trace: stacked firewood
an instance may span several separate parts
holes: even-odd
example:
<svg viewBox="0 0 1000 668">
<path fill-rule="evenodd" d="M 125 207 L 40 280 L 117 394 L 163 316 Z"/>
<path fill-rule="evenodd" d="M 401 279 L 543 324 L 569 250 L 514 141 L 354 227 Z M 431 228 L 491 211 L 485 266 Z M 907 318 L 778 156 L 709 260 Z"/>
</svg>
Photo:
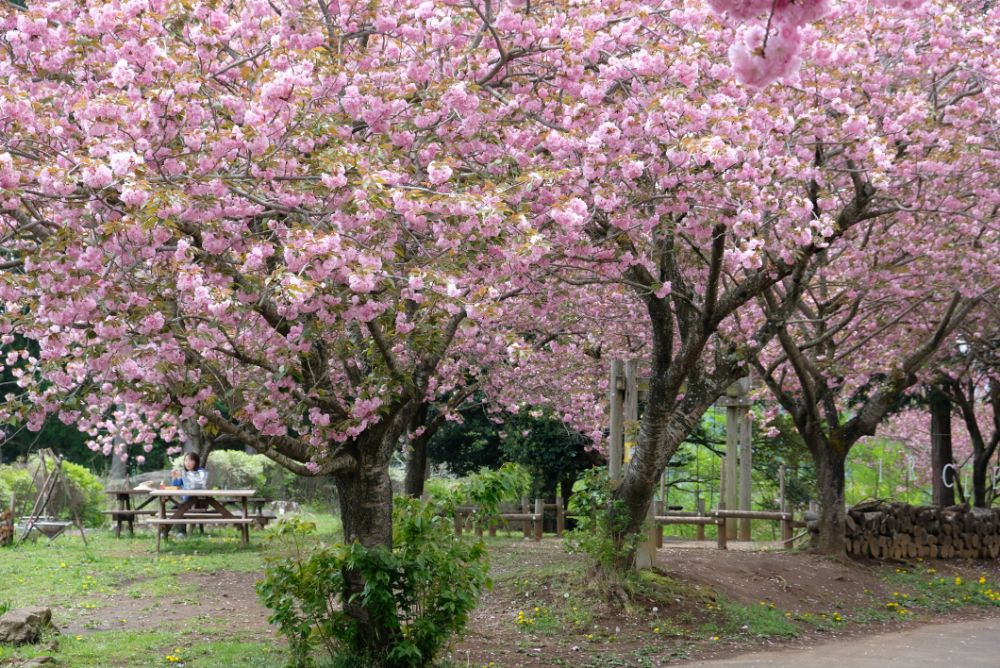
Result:
<svg viewBox="0 0 1000 668">
<path fill-rule="evenodd" d="M 945 507 L 925 507 L 879 501 L 872 501 L 856 505 L 847 511 L 847 549 L 849 554 L 878 559 L 949 558 L 997 558 L 1000 554 L 1000 509 L 971 508 L 965 504 Z"/>
<path fill-rule="evenodd" d="M 0 511 L 0 547 L 10 544 L 13 539 L 14 528 L 13 519 L 13 507 L 10 510 Z"/>
</svg>

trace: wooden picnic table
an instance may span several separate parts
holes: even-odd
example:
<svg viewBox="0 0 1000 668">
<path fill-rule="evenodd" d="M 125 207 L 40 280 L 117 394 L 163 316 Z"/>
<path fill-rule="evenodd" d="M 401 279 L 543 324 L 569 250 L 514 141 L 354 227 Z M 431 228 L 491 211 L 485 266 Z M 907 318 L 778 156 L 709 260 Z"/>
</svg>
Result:
<svg viewBox="0 0 1000 668">
<path fill-rule="evenodd" d="M 235 490 L 163 489 L 149 491 L 150 497 L 159 499 L 159 515 L 147 522 L 157 528 L 157 552 L 160 551 L 161 540 L 166 534 L 170 526 L 192 524 L 202 525 L 207 524 L 232 524 L 240 529 L 243 546 L 249 545 L 249 525 L 255 521 L 248 513 L 248 500 L 256 494 L 256 490 L 251 489 Z M 225 507 L 224 499 L 239 499 L 243 515 L 236 515 Z M 174 500 L 178 505 L 171 509 L 168 516 L 167 500 Z M 206 504 L 209 507 L 198 507 Z"/>
<path fill-rule="evenodd" d="M 103 512 L 111 517 L 112 521 L 116 522 L 115 537 L 119 539 L 123 523 L 127 523 L 130 535 L 134 535 L 134 523 L 137 517 L 143 515 L 156 515 L 154 508 L 145 509 L 145 507 L 154 501 L 154 497 L 149 496 L 150 489 L 127 489 L 123 490 L 106 490 L 106 494 L 114 496 L 117 502 L 117 508 Z M 141 503 L 135 505 L 132 497 L 145 496 Z"/>
</svg>

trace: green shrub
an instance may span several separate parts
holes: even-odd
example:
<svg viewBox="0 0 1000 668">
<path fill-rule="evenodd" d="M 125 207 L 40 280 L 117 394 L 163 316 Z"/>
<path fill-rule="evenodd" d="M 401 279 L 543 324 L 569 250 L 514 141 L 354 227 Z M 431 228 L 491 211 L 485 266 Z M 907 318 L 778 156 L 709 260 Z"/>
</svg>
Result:
<svg viewBox="0 0 1000 668">
<path fill-rule="evenodd" d="M 434 501 L 449 504 L 473 504 L 480 508 L 480 514 L 499 514 L 499 504 L 504 501 L 519 502 L 521 498 L 527 495 L 531 484 L 531 475 L 527 468 L 519 464 L 505 463 L 498 469 L 482 468 L 478 473 L 456 479 L 452 478 L 429 478 L 425 484 L 425 493 Z"/>
<path fill-rule="evenodd" d="M 428 666 L 453 634 L 463 629 L 482 589 L 488 585 L 485 547 L 481 542 L 469 543 L 455 536 L 450 520 L 437 514 L 433 504 L 397 497 L 394 510 L 394 550 L 379 547 L 368 549 L 357 543 L 322 548 L 303 556 L 296 538 L 312 528 L 306 522 L 281 522 L 278 532 L 296 542 L 295 556 L 270 562 L 257 589 L 265 605 L 273 611 L 269 619 L 288 640 L 292 666 L 313 666 L 312 652 L 321 647 L 341 665 L 413 668 Z M 392 630 L 393 639 L 381 648 L 371 649 L 369 631 L 343 609 L 351 596 L 345 576 L 349 570 L 361 576 L 366 584 L 363 591 L 354 595 L 378 626 Z"/>
<path fill-rule="evenodd" d="M 252 455 L 238 450 L 215 450 L 210 454 L 206 468 L 209 472 L 208 485 L 222 489 L 253 489 L 260 490 L 264 487 L 266 482 L 265 469 L 270 461 L 265 456 L 256 454 Z M 183 455 L 175 460 L 174 467 L 178 469 L 183 469 Z"/>
<path fill-rule="evenodd" d="M 596 467 L 585 472 L 576 484 L 568 505 L 568 513 L 577 517 L 576 527 L 565 534 L 565 545 L 570 552 L 584 553 L 591 558 L 599 573 L 609 580 L 607 584 L 618 585 L 618 578 L 626 575 L 627 556 L 634 551 L 641 537 L 638 533 L 622 537 L 627 520 L 624 502 L 614 499 L 607 467 Z"/>
<path fill-rule="evenodd" d="M 393 512 L 393 549 L 366 548 L 357 543 L 320 548 L 308 554 L 304 553 L 302 536 L 316 529 L 313 525 L 295 520 L 279 523 L 277 539 L 289 542 L 286 551 L 293 555 L 270 561 L 256 590 L 266 606 L 273 611 L 268 620 L 279 626 L 279 633 L 288 639 L 292 666 L 314 666 L 313 653 L 321 647 L 341 668 L 420 668 L 431 665 L 451 637 L 465 627 L 483 589 L 489 587 L 487 555 L 484 543 L 455 536 L 452 519 L 456 504 L 472 500 L 479 506 L 476 521 L 486 521 L 495 516 L 503 499 L 516 494 L 528 483 L 523 469 L 511 466 L 495 471 L 485 470 L 455 487 L 445 499 L 429 502 L 396 497 Z M 373 624 L 366 627 L 345 611 L 348 602 L 361 605 Z M 388 630 L 383 646 L 372 647 L 371 626 Z M 351 593 L 345 574 L 359 575 L 365 583 L 361 592 Z"/>
<path fill-rule="evenodd" d="M 15 517 L 24 513 L 18 511 L 26 506 L 29 508 L 35 497 L 35 490 L 31 474 L 23 465 L 0 465 L 0 507 L 5 507 L 9 504 L 12 492 L 16 497 L 17 506 L 14 510 Z"/>
<path fill-rule="evenodd" d="M 335 500 L 332 479 L 328 476 L 309 478 L 296 475 L 265 456 L 258 454 L 251 455 L 239 450 L 213 450 L 209 456 L 206 467 L 209 487 L 233 489 L 255 489 L 258 496 L 273 499 L 292 500 L 302 503 L 318 503 L 328 505 Z M 170 468 L 183 470 L 183 455 L 170 460 Z"/>
<path fill-rule="evenodd" d="M 100 526 L 106 520 L 103 511 L 108 503 L 101 480 L 85 467 L 63 460 L 62 469 L 67 485 L 69 496 L 68 500 L 61 489 L 54 493 L 50 503 L 50 508 L 60 519 L 72 519 L 71 507 L 75 508 L 82 523 L 86 526 Z M 50 472 L 54 467 L 55 463 L 47 459 L 47 467 Z"/>
</svg>

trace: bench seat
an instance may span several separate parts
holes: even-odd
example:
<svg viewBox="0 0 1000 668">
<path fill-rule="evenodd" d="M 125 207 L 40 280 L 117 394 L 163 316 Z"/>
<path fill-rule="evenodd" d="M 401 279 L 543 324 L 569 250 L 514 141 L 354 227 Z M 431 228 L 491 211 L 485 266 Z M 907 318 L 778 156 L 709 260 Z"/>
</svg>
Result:
<svg viewBox="0 0 1000 668">
<path fill-rule="evenodd" d="M 190 516 L 182 519 L 174 519 L 168 518 L 164 519 L 156 518 L 147 520 L 145 523 L 159 525 L 173 525 L 196 524 L 251 524 L 255 519 L 238 517 L 234 518 L 203 517 L 194 516 Z"/>
</svg>

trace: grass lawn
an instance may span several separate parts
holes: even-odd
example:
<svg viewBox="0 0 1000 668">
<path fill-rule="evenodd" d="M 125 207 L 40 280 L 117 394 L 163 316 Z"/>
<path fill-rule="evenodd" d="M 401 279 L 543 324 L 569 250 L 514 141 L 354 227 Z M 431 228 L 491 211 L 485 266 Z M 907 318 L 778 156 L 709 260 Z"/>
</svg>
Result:
<svg viewBox="0 0 1000 668">
<path fill-rule="evenodd" d="M 576 668 L 654 668 L 690 658 L 711 658 L 783 643 L 808 643 L 899 628 L 917 620 L 932 621 L 958 614 L 984 614 L 1000 605 L 1000 565 L 992 563 L 922 562 L 896 566 L 829 559 L 800 552 L 748 552 L 666 548 L 658 556 L 660 571 L 641 573 L 631 585 L 631 600 L 624 609 L 610 607 L 589 574 L 585 558 L 565 553 L 561 540 L 547 536 L 542 542 L 524 541 L 516 534 L 488 539 L 493 586 L 473 612 L 467 632 L 442 657 L 441 667 L 510 668 L 569 666 Z M 288 660 L 283 640 L 277 638 L 253 589 L 267 559 L 287 556 L 280 542 L 267 539 L 274 530 L 252 531 L 250 548 L 241 548 L 236 530 L 213 528 L 210 535 L 169 540 L 157 557 L 154 535 L 147 531 L 116 540 L 110 529 L 90 530 L 86 547 L 77 534 L 67 533 L 50 543 L 43 539 L 0 551 L 0 608 L 48 606 L 61 633 L 49 635 L 40 645 L 18 648 L 0 645 L 0 666 L 16 666 L 35 656 L 50 656 L 73 668 L 104 668 L 165 666 L 279 668 Z M 329 543 L 339 540 L 339 523 L 328 515 L 306 516 L 319 527 L 309 541 Z"/>
<path fill-rule="evenodd" d="M 208 668 L 238 666 L 283 666 L 285 659 L 283 647 L 267 623 L 267 611 L 257 602 L 253 587 L 268 557 L 280 557 L 278 544 L 269 540 L 270 531 L 252 530 L 250 548 L 241 548 L 237 530 L 212 527 L 206 536 L 195 534 L 183 540 L 170 539 L 159 556 L 155 552 L 155 534 L 143 529 L 134 536 L 115 539 L 110 529 L 89 529 L 85 546 L 78 533 L 66 533 L 50 543 L 43 537 L 16 547 L 0 549 L 0 609 L 33 606 L 51 607 L 55 625 L 62 631 L 38 645 L 16 648 L 0 645 L 0 665 L 35 656 L 50 655 L 72 667 L 143 667 L 181 664 Z M 325 515 L 308 518 L 320 525 L 317 540 L 334 541 L 339 534 L 339 522 Z"/>
</svg>

